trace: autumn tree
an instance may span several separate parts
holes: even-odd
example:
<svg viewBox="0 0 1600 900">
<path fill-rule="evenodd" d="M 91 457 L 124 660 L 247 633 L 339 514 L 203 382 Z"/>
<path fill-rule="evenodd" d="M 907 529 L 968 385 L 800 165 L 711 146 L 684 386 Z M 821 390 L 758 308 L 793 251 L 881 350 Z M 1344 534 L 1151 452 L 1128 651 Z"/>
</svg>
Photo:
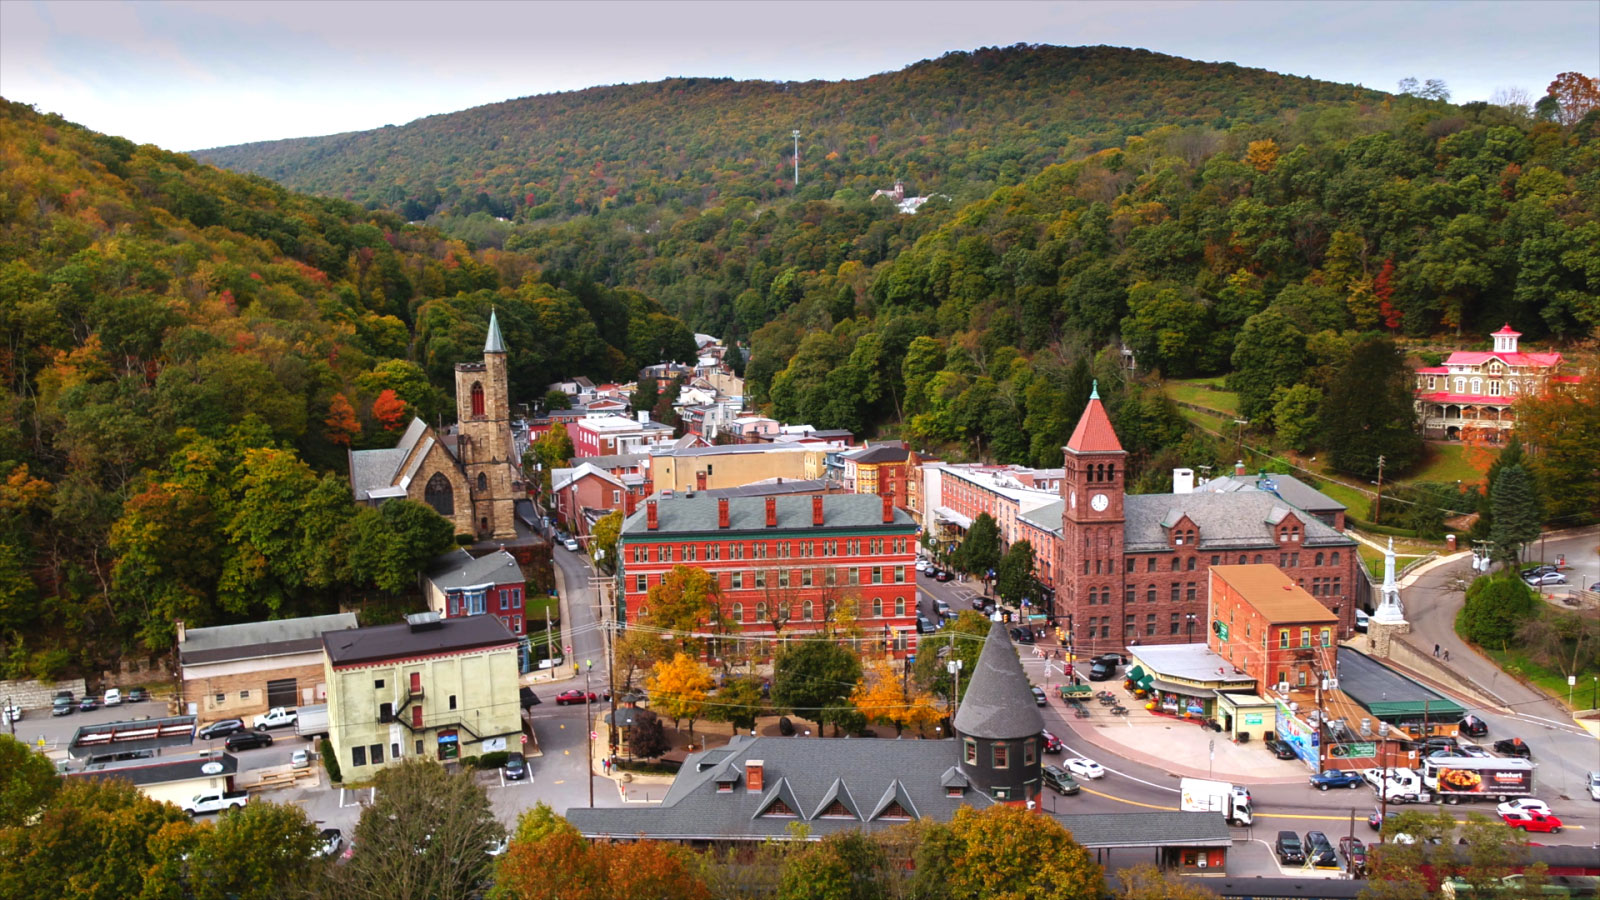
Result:
<svg viewBox="0 0 1600 900">
<path fill-rule="evenodd" d="M 1554 98 L 1558 109 L 1557 118 L 1561 125 L 1570 127 L 1578 123 L 1591 111 L 1600 107 L 1600 87 L 1594 79 L 1577 72 L 1566 72 L 1558 75 L 1547 88 L 1547 95 Z"/>
<path fill-rule="evenodd" d="M 1276 142 L 1270 138 L 1249 142 L 1244 162 L 1258 172 L 1264 173 L 1270 171 L 1276 164 L 1279 154 L 1279 148 Z"/>
<path fill-rule="evenodd" d="M 614 510 L 599 518 L 592 527 L 590 544 L 598 567 L 607 574 L 614 573 L 619 560 L 617 558 L 617 545 L 624 516 L 622 509 Z"/>
<path fill-rule="evenodd" d="M 507 849 L 495 866 L 495 884 L 489 893 L 490 900 L 609 900 L 613 898 L 650 898 L 654 900 L 711 900 L 712 894 L 706 886 L 701 859 L 689 848 L 657 841 L 591 842 L 542 802 L 523 814 Z"/>
<path fill-rule="evenodd" d="M 315 897 L 323 885 L 327 865 L 310 864 L 321 836 L 302 808 L 291 804 L 256 802 L 211 822 L 185 828 L 166 827 L 158 836 L 162 859 L 146 876 L 143 898 L 184 897 L 196 900 L 278 900 Z"/>
<path fill-rule="evenodd" d="M 349 447 L 354 439 L 360 435 L 361 427 L 353 408 L 343 393 L 335 393 L 330 401 L 327 416 L 324 421 L 326 427 L 328 440 L 332 443 L 344 447 Z"/>
<path fill-rule="evenodd" d="M 990 621 L 976 610 L 963 610 L 949 623 L 935 634 L 922 636 L 912 674 L 917 684 L 927 691 L 946 700 L 952 711 L 959 705 L 960 696 L 951 696 L 956 684 L 945 666 L 946 661 L 958 660 L 962 663 L 960 689 L 964 695 L 990 629 Z"/>
<path fill-rule="evenodd" d="M 849 698 L 849 702 L 871 723 L 895 725 L 897 736 L 902 733 L 906 723 L 906 714 L 910 707 L 904 686 L 888 661 L 880 659 L 869 662 Z"/>
<path fill-rule="evenodd" d="M 1517 419 L 1516 433 L 1531 452 L 1530 466 L 1537 474 L 1551 521 L 1560 523 L 1600 516 L 1600 441 L 1593 440 L 1593 435 L 1600 434 L 1600 378 L 1588 377 L 1569 390 L 1553 390 L 1538 396 L 1525 396 L 1515 404 Z"/>
<path fill-rule="evenodd" d="M 967 806 L 959 808 L 949 823 L 928 827 L 915 853 L 915 864 L 910 886 L 912 895 L 937 900 L 976 897 L 1025 897 L 1040 900 L 1076 900 L 1099 896 L 1104 887 L 1102 869 L 1056 820 L 1016 806 L 998 804 L 979 811 Z"/>
<path fill-rule="evenodd" d="M 405 427 L 407 421 L 405 405 L 392 389 L 385 389 L 377 397 L 372 406 L 372 415 L 384 430 L 391 432 L 398 431 Z"/>
<path fill-rule="evenodd" d="M 895 878 L 884 849 L 870 836 L 854 830 L 830 834 L 818 842 L 808 842 L 786 857 L 782 864 L 776 900 L 876 900 L 891 895 L 891 885 Z"/>
<path fill-rule="evenodd" d="M 672 659 L 656 663 L 646 684 L 653 708 L 672 718 L 676 729 L 680 720 L 687 720 L 689 734 L 692 740 L 694 721 L 702 715 L 710 691 L 714 683 L 710 670 L 695 657 L 679 651 Z"/>
<path fill-rule="evenodd" d="M 25 826 L 46 806 L 59 790 L 61 782 L 50 759 L 8 735 L 0 734 L 0 828 Z"/>
<path fill-rule="evenodd" d="M 662 635 L 653 631 L 631 628 L 615 638 L 611 674 L 613 691 L 619 694 L 632 687 L 635 674 L 651 669 L 669 646 Z"/>
<path fill-rule="evenodd" d="M 771 694 L 774 705 L 817 724 L 817 737 L 823 737 L 823 727 L 830 722 L 837 724 L 848 713 L 854 713 L 848 700 L 862 673 L 861 659 L 844 646 L 822 639 L 805 639 L 790 645 L 775 659 Z"/>
<path fill-rule="evenodd" d="M 658 583 L 650 586 L 642 620 L 645 626 L 672 637 L 684 651 L 692 652 L 701 644 L 695 633 L 721 609 L 721 587 L 715 576 L 704 569 L 676 565 Z"/>
<path fill-rule="evenodd" d="M 627 731 L 628 752 L 633 756 L 648 759 L 659 757 L 670 749 L 670 744 L 665 734 L 663 726 L 658 715 L 650 709 L 635 709 L 633 721 Z"/>
<path fill-rule="evenodd" d="M 493 858 L 486 851 L 505 836 L 505 829 L 494 816 L 486 792 L 469 771 L 452 774 L 433 761 L 411 757 L 380 770 L 375 777 L 376 799 L 363 810 L 353 836 L 354 851 L 346 865 L 336 867 L 335 885 L 338 896 L 352 900 L 433 900 L 437 898 L 466 898 L 491 875 Z"/>
<path fill-rule="evenodd" d="M 1147 863 L 1129 868 L 1121 869 L 1116 872 L 1118 886 L 1114 896 L 1118 900 L 1215 900 L 1217 895 L 1194 881 L 1172 871 L 1162 869 Z"/>
<path fill-rule="evenodd" d="M 154 838 L 166 828 L 191 828 L 186 815 L 175 806 L 150 799 L 126 780 L 70 779 L 61 785 L 34 824 L 0 826 L 0 857 L 8 863 L 0 867 L 0 896 L 22 898 L 48 897 L 116 900 L 141 896 L 147 871 L 164 859 Z"/>
</svg>

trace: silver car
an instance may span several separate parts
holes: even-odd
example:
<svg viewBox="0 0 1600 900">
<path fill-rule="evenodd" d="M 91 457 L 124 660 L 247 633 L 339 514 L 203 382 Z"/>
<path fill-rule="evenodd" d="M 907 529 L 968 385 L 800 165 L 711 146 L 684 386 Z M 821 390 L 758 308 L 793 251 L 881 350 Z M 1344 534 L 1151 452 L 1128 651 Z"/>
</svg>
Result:
<svg viewBox="0 0 1600 900">
<path fill-rule="evenodd" d="M 1587 773 L 1587 787 L 1589 794 L 1593 800 L 1600 801 L 1600 771 L 1591 771 Z"/>
<path fill-rule="evenodd" d="M 1558 571 L 1545 571 L 1536 573 L 1525 578 L 1525 582 L 1531 586 L 1558 585 L 1564 585 L 1568 583 L 1566 577 Z"/>
</svg>

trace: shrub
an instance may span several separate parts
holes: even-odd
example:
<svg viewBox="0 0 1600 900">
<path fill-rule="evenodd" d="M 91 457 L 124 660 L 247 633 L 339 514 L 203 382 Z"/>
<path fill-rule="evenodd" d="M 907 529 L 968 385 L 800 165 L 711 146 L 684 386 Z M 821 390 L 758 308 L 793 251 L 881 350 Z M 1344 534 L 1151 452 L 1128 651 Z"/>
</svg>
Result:
<svg viewBox="0 0 1600 900">
<path fill-rule="evenodd" d="M 342 781 L 342 775 L 336 755 L 328 738 L 321 738 L 319 745 L 319 752 L 331 783 L 338 783 Z"/>
<path fill-rule="evenodd" d="M 504 766 L 507 760 L 509 755 L 507 751 L 495 751 L 484 754 L 477 758 L 476 766 L 481 770 L 492 770 Z"/>
<path fill-rule="evenodd" d="M 1495 574 L 1478 578 L 1467 589 L 1460 619 L 1462 633 L 1468 640 L 1483 646 L 1502 649 L 1512 640 L 1522 622 L 1536 613 L 1538 601 L 1532 590 L 1527 587 L 1513 570 L 1506 570 Z"/>
</svg>

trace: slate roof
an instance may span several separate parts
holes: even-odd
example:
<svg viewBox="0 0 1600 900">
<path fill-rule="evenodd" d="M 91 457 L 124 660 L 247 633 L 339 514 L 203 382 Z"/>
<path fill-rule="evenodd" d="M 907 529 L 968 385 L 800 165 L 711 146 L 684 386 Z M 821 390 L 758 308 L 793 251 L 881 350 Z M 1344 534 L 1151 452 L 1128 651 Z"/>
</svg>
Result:
<svg viewBox="0 0 1600 900">
<path fill-rule="evenodd" d="M 186 629 L 183 642 L 179 645 L 180 661 L 187 665 L 276 656 L 320 650 L 322 633 L 356 628 L 358 624 L 355 613 L 341 613 L 327 615 L 264 621 L 203 628 Z"/>
<path fill-rule="evenodd" d="M 428 580 L 441 590 L 493 585 L 525 583 L 526 579 L 515 558 L 505 550 L 498 550 L 476 559 L 462 547 L 433 559 L 427 575 Z"/>
<path fill-rule="evenodd" d="M 485 346 L 483 351 L 485 354 L 492 353 L 506 353 L 506 347 L 498 324 L 496 312 L 492 310 L 488 326 Z"/>
<path fill-rule="evenodd" d="M 1061 530 L 1065 502 L 1059 499 L 1028 511 L 1019 513 L 1019 517 L 1028 521 L 1041 529 L 1059 534 Z"/>
<path fill-rule="evenodd" d="M 422 464 L 431 448 L 433 438 L 426 437 L 427 425 L 419 418 L 414 417 L 394 448 L 353 451 L 348 451 L 351 486 L 355 497 L 359 502 L 375 498 L 404 496 L 405 488 Z M 454 457 L 453 440 L 443 440 L 442 444 L 450 455 Z M 412 460 L 411 465 L 402 469 L 408 457 Z"/>
<path fill-rule="evenodd" d="M 1067 450 L 1081 452 L 1124 452 L 1103 406 L 1097 395 L 1091 397 L 1066 446 Z"/>
<path fill-rule="evenodd" d="M 768 479 L 734 487 L 713 489 L 696 493 L 714 497 L 750 497 L 791 494 L 811 494 L 824 493 L 831 484 L 825 479 L 804 480 L 800 479 L 783 479 L 781 476 L 775 479 Z"/>
<path fill-rule="evenodd" d="M 1057 815 L 1056 819 L 1071 832 L 1076 842 L 1087 848 L 1184 846 L 1189 847 L 1228 847 L 1232 845 L 1232 837 L 1227 823 L 1215 813 L 1166 811 L 1142 813 L 1109 813 Z"/>
<path fill-rule="evenodd" d="M 99 780 L 125 779 L 137 786 L 161 784 L 183 781 L 232 776 L 238 773 L 237 758 L 224 752 L 212 755 L 170 759 L 157 758 L 118 762 L 92 764 L 81 771 L 67 773 L 71 777 L 80 777 Z M 212 762 L 221 765 L 221 771 L 208 773 L 203 769 Z"/>
<path fill-rule="evenodd" d="M 411 624 L 404 622 L 324 634 L 323 642 L 329 661 L 334 665 L 353 665 L 390 659 L 414 657 L 434 653 L 484 649 L 505 645 L 515 645 L 517 641 L 497 615 L 473 615 L 465 617 L 439 619 L 433 626 L 413 631 Z"/>
<path fill-rule="evenodd" d="M 1270 523 L 1276 509 L 1285 512 L 1284 502 L 1272 494 L 1259 492 L 1238 492 L 1227 494 L 1197 492 L 1188 494 L 1131 494 L 1124 497 L 1124 544 L 1127 552 L 1167 551 L 1171 546 L 1161 522 L 1185 513 L 1199 527 L 1199 550 L 1280 548 Z M 1305 529 L 1299 546 L 1309 547 L 1328 546 L 1333 547 L 1354 546 L 1356 542 L 1306 513 L 1299 516 Z"/>
<path fill-rule="evenodd" d="M 1003 623 L 993 622 L 973 672 L 967 674 L 970 680 L 952 724 L 957 734 L 990 739 L 1016 739 L 1038 734 L 1045 726 L 1031 691 L 1031 685 Z"/>
<path fill-rule="evenodd" d="M 1346 506 L 1291 475 L 1274 474 L 1266 477 L 1276 488 L 1275 493 L 1284 501 L 1297 508 L 1316 513 L 1334 512 L 1347 509 Z M 1231 476 L 1225 475 L 1210 480 L 1196 487 L 1196 492 L 1226 492 L 1268 490 L 1261 476 Z"/>
<path fill-rule="evenodd" d="M 813 530 L 811 498 L 803 496 L 775 497 L 777 526 L 769 530 L 765 524 L 765 497 L 729 497 L 730 529 L 718 529 L 718 498 L 694 491 L 694 496 L 678 495 L 657 497 L 658 527 L 654 532 L 647 529 L 648 503 L 640 505 L 636 512 L 624 520 L 621 535 L 635 539 L 660 534 L 761 532 L 779 530 Z M 893 508 L 893 524 L 882 522 L 882 499 L 876 495 L 832 494 L 823 496 L 825 529 L 896 528 L 914 527 L 914 521 L 904 510 Z"/>
<path fill-rule="evenodd" d="M 659 445 L 653 448 L 652 456 L 678 458 L 729 455 L 756 454 L 787 450 L 794 451 L 805 451 L 811 449 L 804 445 L 788 441 L 776 441 L 771 443 L 761 444 L 749 444 L 678 447 L 674 444 L 663 447 Z"/>
<path fill-rule="evenodd" d="M 573 458 L 572 462 L 576 465 L 588 464 L 603 469 L 632 468 L 648 464 L 649 454 L 619 454 L 578 457 Z"/>
<path fill-rule="evenodd" d="M 877 464 L 903 462 L 908 458 L 910 451 L 902 445 L 891 445 L 879 444 L 844 453 L 841 458 L 853 461 L 858 464 Z"/>
<path fill-rule="evenodd" d="M 968 790 L 959 798 L 947 797 L 939 776 L 959 762 L 960 745 L 952 740 L 901 740 L 753 737 L 735 736 L 727 746 L 690 755 L 658 807 L 649 808 L 605 809 L 569 809 L 563 815 L 586 836 L 623 838 L 756 840 L 787 837 L 789 823 L 802 822 L 817 836 L 848 830 L 876 831 L 902 824 L 906 820 L 880 818 L 891 801 L 898 801 L 909 813 L 945 822 L 963 805 L 986 807 L 994 802 L 980 791 Z M 823 818 L 818 815 L 836 797 L 857 813 L 849 818 Z M 747 787 L 749 762 L 762 762 L 764 789 L 753 793 Z M 773 800 L 781 798 L 797 815 L 793 817 L 762 816 Z M 718 793 L 716 781 L 735 777 L 732 793 Z"/>
</svg>

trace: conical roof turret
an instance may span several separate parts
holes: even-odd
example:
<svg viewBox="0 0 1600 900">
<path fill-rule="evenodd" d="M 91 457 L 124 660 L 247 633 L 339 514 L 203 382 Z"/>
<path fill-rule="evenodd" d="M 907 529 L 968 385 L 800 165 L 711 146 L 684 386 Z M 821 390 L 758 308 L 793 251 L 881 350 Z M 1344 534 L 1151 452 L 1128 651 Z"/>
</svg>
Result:
<svg viewBox="0 0 1600 900">
<path fill-rule="evenodd" d="M 1045 726 L 1031 690 L 1031 685 L 1004 625 L 996 621 L 992 625 L 962 701 L 952 724 L 958 735 L 998 740 L 1017 739 L 1037 735 Z"/>
<path fill-rule="evenodd" d="M 1096 384 L 1086 407 L 1066 445 L 1067 450 L 1080 453 L 1109 452 L 1124 453 L 1108 415 L 1099 397 Z"/>
<path fill-rule="evenodd" d="M 500 329 L 498 325 L 496 312 L 492 310 L 489 324 L 484 353 L 505 353 L 506 349 Z"/>
</svg>

